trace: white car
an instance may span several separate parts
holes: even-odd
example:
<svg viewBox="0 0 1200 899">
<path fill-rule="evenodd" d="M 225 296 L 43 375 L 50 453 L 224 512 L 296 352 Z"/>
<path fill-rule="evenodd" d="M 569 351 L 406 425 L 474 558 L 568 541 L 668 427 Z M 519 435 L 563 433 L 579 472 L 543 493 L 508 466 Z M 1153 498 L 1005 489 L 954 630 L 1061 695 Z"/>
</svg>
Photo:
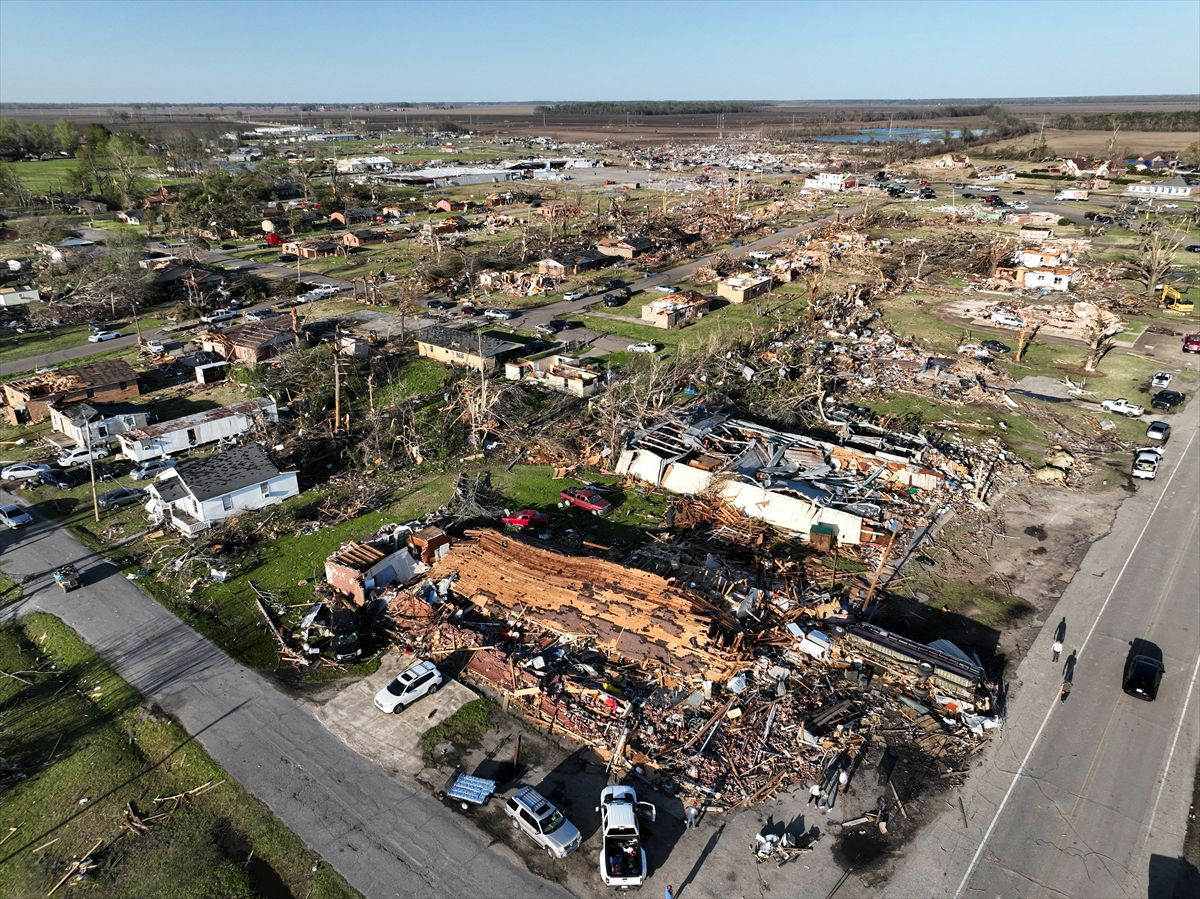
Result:
<svg viewBox="0 0 1200 899">
<path fill-rule="evenodd" d="M 589 295 L 587 291 L 583 290 L 571 290 L 573 291 L 568 291 L 563 294 L 563 299 L 566 301 L 573 301 L 585 298 Z"/>
<path fill-rule="evenodd" d="M 1029 207 L 1027 203 L 1019 201 L 1014 201 L 1009 204 L 1009 208 L 1013 210 L 1018 211 L 1028 210 Z"/>
<path fill-rule="evenodd" d="M 672 294 L 678 292 L 678 288 L 670 285 L 658 285 L 653 288 L 656 292 L 667 294 Z"/>
<path fill-rule="evenodd" d="M 1173 203 L 1165 203 L 1160 206 L 1161 209 L 1176 209 L 1180 208 L 1179 204 Z"/>
<path fill-rule="evenodd" d="M 310 294 L 319 299 L 335 296 L 339 292 L 339 288 L 327 285 L 321 285 L 310 290 Z"/>
<path fill-rule="evenodd" d="M 0 522 L 11 529 L 17 529 L 33 523 L 33 518 L 23 506 L 16 504 L 5 504 L 0 506 Z"/>
<path fill-rule="evenodd" d="M 166 345 L 160 340 L 150 339 L 144 343 L 145 350 L 151 353 L 162 354 L 166 352 Z"/>
<path fill-rule="evenodd" d="M 1144 407 L 1133 403 L 1124 398 L 1112 400 L 1106 400 L 1101 403 L 1101 407 L 1106 411 L 1125 415 L 1131 418 L 1136 418 L 1141 417 L 1144 413 Z"/>
<path fill-rule="evenodd" d="M 121 332 L 105 330 L 96 332 L 92 334 L 88 337 L 88 341 L 94 343 L 104 342 L 122 337 Z"/>
<path fill-rule="evenodd" d="M 200 317 L 200 321 L 209 324 L 233 319 L 238 317 L 238 313 L 234 310 L 226 308 L 222 308 L 205 314 Z"/>
<path fill-rule="evenodd" d="M 56 460 L 58 465 L 62 468 L 69 468 L 89 460 L 89 452 L 86 446 L 74 446 L 62 450 Z M 108 457 L 108 450 L 104 446 L 92 448 L 90 455 L 92 461 Z"/>
<path fill-rule="evenodd" d="M 1140 479 L 1155 479 L 1163 457 L 1163 451 L 1158 447 L 1139 449 L 1135 454 L 1131 473 L 1132 477 Z"/>
<path fill-rule="evenodd" d="M 1011 313 L 997 312 L 993 312 L 990 317 L 991 323 L 1002 326 L 1013 328 L 1021 328 L 1024 324 L 1024 320 L 1020 317 Z"/>
<path fill-rule="evenodd" d="M 517 317 L 518 313 L 513 310 L 509 310 L 494 308 L 488 308 L 483 313 L 483 318 L 494 321 L 506 321 Z"/>
<path fill-rule="evenodd" d="M 657 352 L 659 348 L 657 344 L 648 342 L 630 344 L 627 348 L 627 351 L 633 353 L 639 353 L 652 354 Z"/>
<path fill-rule="evenodd" d="M 425 696 L 436 692 L 445 680 L 432 661 L 421 660 L 391 681 L 375 695 L 374 702 L 376 708 L 386 713 L 399 713 L 416 701 Z"/>
<path fill-rule="evenodd" d="M 10 465 L 0 471 L 0 479 L 7 481 L 20 480 L 37 477 L 50 470 L 50 466 L 38 463 L 23 462 Z"/>
<path fill-rule="evenodd" d="M 1154 374 L 1151 380 L 1151 387 L 1156 390 L 1166 389 L 1171 384 L 1172 376 L 1171 372 L 1159 371 Z"/>
</svg>

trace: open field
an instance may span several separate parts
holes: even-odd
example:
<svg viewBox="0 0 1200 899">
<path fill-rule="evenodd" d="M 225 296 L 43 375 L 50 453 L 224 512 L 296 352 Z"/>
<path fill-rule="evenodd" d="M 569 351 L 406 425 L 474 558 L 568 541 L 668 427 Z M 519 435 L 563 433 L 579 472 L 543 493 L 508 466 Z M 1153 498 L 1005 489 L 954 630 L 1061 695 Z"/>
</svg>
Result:
<svg viewBox="0 0 1200 899">
<path fill-rule="evenodd" d="M 0 683 L 0 701 L 5 709 L 5 727 L 0 741 L 7 767 L 0 781 L 0 818 L 11 831 L 0 855 L 0 894 L 11 896 L 47 895 L 76 858 L 91 850 L 98 867 L 85 880 L 97 895 L 124 897 L 179 895 L 344 897 L 355 895 L 336 873 L 316 857 L 261 804 L 235 784 L 181 728 L 151 707 L 58 619 L 38 612 L 0 630 L 0 666 L 13 674 Z M 121 826 L 129 808 L 141 816 L 161 815 L 147 822 L 144 835 Z M 204 787 L 184 803 L 155 800 Z"/>
<path fill-rule="evenodd" d="M 1063 156 L 1106 156 L 1114 133 L 1110 130 L 1063 130 L 1048 128 L 1045 133 L 1046 143 L 1055 154 Z M 1122 131 L 1117 134 L 1114 152 L 1122 155 L 1126 149 L 1134 153 L 1181 151 L 1200 137 L 1196 132 L 1182 131 Z M 1037 134 L 1031 134 L 998 142 L 992 148 L 1030 149 L 1037 141 Z"/>
</svg>

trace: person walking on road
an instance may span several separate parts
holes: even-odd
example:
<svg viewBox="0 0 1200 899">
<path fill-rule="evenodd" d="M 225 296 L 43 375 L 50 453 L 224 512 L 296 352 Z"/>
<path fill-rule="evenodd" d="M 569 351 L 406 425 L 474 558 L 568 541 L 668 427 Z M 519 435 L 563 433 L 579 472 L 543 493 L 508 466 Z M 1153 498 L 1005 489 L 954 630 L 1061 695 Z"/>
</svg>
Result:
<svg viewBox="0 0 1200 899">
<path fill-rule="evenodd" d="M 688 806 L 685 812 L 685 820 L 687 829 L 694 829 L 698 827 L 699 809 L 694 806 Z"/>
<path fill-rule="evenodd" d="M 1053 643 L 1052 650 L 1052 661 L 1056 663 L 1059 659 L 1064 646 L 1058 639 Z"/>
<path fill-rule="evenodd" d="M 809 799 L 807 805 L 810 805 L 814 802 L 819 800 L 822 792 L 820 784 L 815 784 L 810 787 Z"/>
<path fill-rule="evenodd" d="M 673 885 L 667 885 L 665 889 L 664 899 L 675 899 L 675 895 L 673 891 Z"/>
</svg>

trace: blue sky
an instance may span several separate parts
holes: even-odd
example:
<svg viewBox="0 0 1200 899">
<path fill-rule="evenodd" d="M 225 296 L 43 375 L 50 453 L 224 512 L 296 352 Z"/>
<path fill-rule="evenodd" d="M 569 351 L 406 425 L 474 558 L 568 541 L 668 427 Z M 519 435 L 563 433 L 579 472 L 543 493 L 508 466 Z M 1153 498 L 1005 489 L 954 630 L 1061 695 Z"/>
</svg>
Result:
<svg viewBox="0 0 1200 899">
<path fill-rule="evenodd" d="M 182 0 L 135 2 L 0 0 L 0 102 L 281 101 L 341 102 L 617 99 L 758 99 L 941 98 L 1200 93 L 1200 3 L 1195 0 L 1039 2 L 652 2 L 363 2 L 359 0 Z"/>
</svg>

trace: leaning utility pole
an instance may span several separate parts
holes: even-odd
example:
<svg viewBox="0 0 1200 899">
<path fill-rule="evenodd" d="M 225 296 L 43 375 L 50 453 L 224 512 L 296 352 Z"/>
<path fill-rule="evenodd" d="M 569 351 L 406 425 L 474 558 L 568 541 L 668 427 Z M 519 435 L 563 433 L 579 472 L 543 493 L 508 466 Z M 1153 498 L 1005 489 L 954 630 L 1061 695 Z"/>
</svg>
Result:
<svg viewBox="0 0 1200 899">
<path fill-rule="evenodd" d="M 334 423 L 333 434 L 339 433 L 341 420 L 340 387 L 340 367 L 337 352 L 337 346 L 335 341 L 334 350 L 334 376 L 335 398 Z"/>
<path fill-rule="evenodd" d="M 84 424 L 85 444 L 88 454 L 88 464 L 90 480 L 90 486 L 93 503 L 94 518 L 97 523 L 100 521 L 100 509 L 99 509 L 94 466 L 94 459 L 92 453 L 91 428 L 91 422 L 85 418 Z"/>
</svg>

